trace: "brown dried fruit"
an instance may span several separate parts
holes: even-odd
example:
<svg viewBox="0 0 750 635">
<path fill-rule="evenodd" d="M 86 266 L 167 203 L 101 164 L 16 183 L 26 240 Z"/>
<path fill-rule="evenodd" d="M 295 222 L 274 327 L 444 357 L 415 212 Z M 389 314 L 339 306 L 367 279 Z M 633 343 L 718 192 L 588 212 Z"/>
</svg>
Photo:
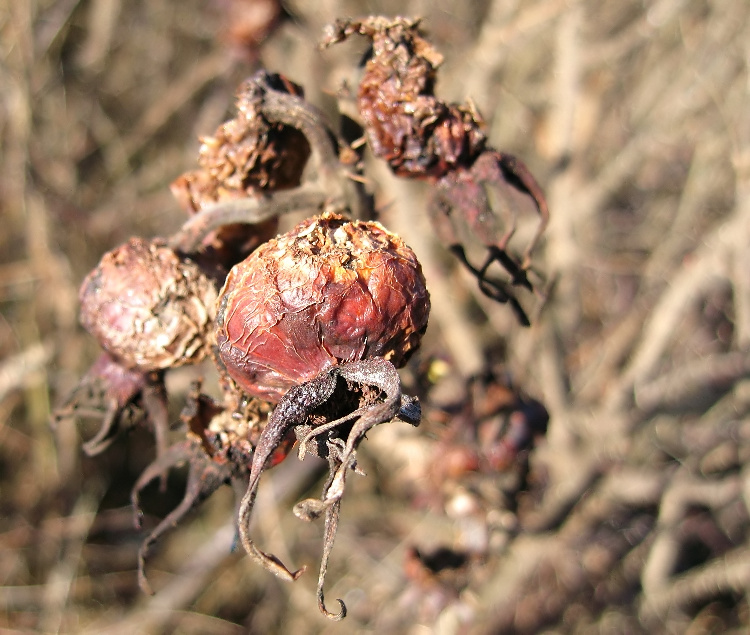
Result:
<svg viewBox="0 0 750 635">
<path fill-rule="evenodd" d="M 481 120 L 472 107 L 445 103 L 434 97 L 435 72 L 444 59 L 419 32 L 419 19 L 371 17 L 359 21 L 339 20 L 328 28 L 322 45 L 329 46 L 357 32 L 372 39 L 372 53 L 366 63 L 358 91 L 358 104 L 372 151 L 377 156 L 386 160 L 397 175 L 415 177 L 441 177 L 459 164 L 467 164 L 481 152 L 486 140 Z"/>
<path fill-rule="evenodd" d="M 302 97 L 303 89 L 281 75 L 260 71 L 240 85 L 236 102 L 237 116 L 220 125 L 212 137 L 203 137 L 198 160 L 200 168 L 180 175 L 170 186 L 173 194 L 182 208 L 192 214 L 220 202 L 261 196 L 265 192 L 289 189 L 299 185 L 311 151 L 305 135 L 296 128 L 275 122 L 270 122 L 261 114 L 264 93 L 269 90 Z M 229 268 L 242 259 L 258 246 L 275 235 L 278 227 L 277 219 L 273 218 L 259 224 L 230 224 L 210 234 L 204 242 L 204 248 L 210 252 L 214 260 Z"/>
<path fill-rule="evenodd" d="M 431 196 L 430 211 L 442 241 L 478 280 L 480 291 L 498 302 L 510 302 L 522 324 L 530 325 L 528 317 L 510 287 L 519 287 L 534 291 L 526 273 L 531 265 L 531 255 L 546 228 L 549 213 L 542 189 L 525 164 L 512 155 L 489 147 L 481 118 L 470 103 L 464 106 L 442 102 L 434 94 L 437 72 L 443 58 L 420 33 L 419 20 L 372 16 L 359 20 L 339 20 L 327 28 L 322 44 L 328 46 L 344 40 L 353 34 L 361 34 L 372 39 L 372 48 L 359 84 L 358 105 L 372 153 L 387 161 L 396 176 L 433 180 L 438 186 Z M 539 214 L 537 229 L 519 261 L 507 248 L 514 233 L 518 211 L 515 201 L 520 195 L 522 208 L 531 203 Z M 482 242 L 487 253 L 483 264 L 477 267 L 471 264 L 462 234 L 469 234 L 470 242 Z M 488 279 L 488 268 L 497 261 L 510 276 L 510 280 Z M 492 205 L 488 192 L 499 201 Z"/>
<path fill-rule="evenodd" d="M 229 375 L 249 394 L 277 402 L 289 388 L 311 379 L 332 366 L 375 356 L 385 358 L 397 366 L 402 365 L 417 346 L 426 327 L 430 304 L 425 280 L 415 254 L 401 239 L 374 222 L 351 221 L 339 215 L 331 214 L 304 221 L 290 232 L 264 245 L 232 269 L 220 294 L 216 338 L 220 359 Z"/>
<path fill-rule="evenodd" d="M 305 166 L 310 154 L 310 148 L 304 135 L 295 128 L 266 120 L 261 113 L 264 92 L 269 89 L 297 96 L 303 96 L 303 89 L 281 75 L 261 71 L 240 85 L 236 102 L 237 115 L 220 126 L 212 137 L 203 137 L 198 160 L 200 169 L 183 174 L 171 186 L 173 193 L 184 208 L 193 212 L 220 201 L 256 195 L 265 190 L 277 191 L 298 186 Z"/>
<path fill-rule="evenodd" d="M 84 280 L 79 294 L 82 324 L 98 340 L 102 347 L 124 366 L 146 372 L 197 362 L 205 356 L 214 313 L 217 286 L 191 260 L 181 257 L 158 240 L 147 241 L 141 238 L 131 238 L 127 243 L 104 255 L 99 264 Z"/>
</svg>

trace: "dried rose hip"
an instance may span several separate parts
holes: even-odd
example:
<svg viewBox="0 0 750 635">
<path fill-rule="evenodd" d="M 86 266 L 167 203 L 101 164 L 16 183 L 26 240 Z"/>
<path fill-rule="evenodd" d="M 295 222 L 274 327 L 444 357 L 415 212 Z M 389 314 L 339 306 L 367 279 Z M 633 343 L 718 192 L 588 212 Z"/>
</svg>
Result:
<svg viewBox="0 0 750 635">
<path fill-rule="evenodd" d="M 269 90 L 286 95 L 303 96 L 302 88 L 281 75 L 260 71 L 240 85 L 237 95 L 235 116 L 219 126 L 212 136 L 203 137 L 198 159 L 200 168 L 184 173 L 170 185 L 173 194 L 182 208 L 192 215 L 216 204 L 264 196 L 266 193 L 298 187 L 311 151 L 304 134 L 293 127 L 269 120 L 263 116 L 262 107 L 265 93 Z M 275 217 L 260 223 L 235 223 L 223 226 L 210 234 L 204 241 L 202 259 L 217 262 L 228 269 L 248 255 L 251 251 L 277 233 L 278 223 Z"/>
<path fill-rule="evenodd" d="M 219 297 L 216 338 L 220 360 L 229 376 L 248 394 L 276 402 L 293 386 L 311 379 L 332 366 L 371 357 L 383 357 L 397 366 L 402 365 L 417 346 L 426 327 L 430 304 L 425 280 L 415 254 L 401 239 L 374 222 L 351 221 L 334 213 L 304 221 L 290 232 L 268 242 L 231 270 Z"/>
<path fill-rule="evenodd" d="M 438 67 L 442 64 L 443 57 L 420 33 L 418 20 L 400 17 L 392 19 L 378 16 L 371 16 L 360 20 L 339 20 L 327 28 L 322 45 L 328 46 L 344 40 L 356 33 L 369 37 L 372 41 L 371 53 L 366 62 L 358 92 L 358 106 L 373 154 L 387 161 L 395 174 L 406 177 L 421 178 L 441 177 L 459 165 L 468 165 L 482 150 L 486 141 L 481 120 L 471 105 L 446 104 L 434 95 Z"/>
<path fill-rule="evenodd" d="M 194 212 L 219 201 L 255 196 L 264 191 L 277 191 L 298 186 L 310 154 L 310 147 L 303 133 L 295 128 L 279 123 L 269 121 L 262 115 L 262 105 L 265 92 L 271 90 L 291 95 L 303 96 L 302 88 L 281 75 L 260 71 L 241 85 L 238 91 L 236 104 L 237 116 L 221 124 L 211 137 L 203 137 L 198 160 L 200 168 L 183 174 L 170 186 L 173 193 L 183 208 L 190 212 Z"/>
<path fill-rule="evenodd" d="M 194 262 L 180 256 L 157 240 L 131 238 L 127 243 L 104 255 L 99 264 L 84 280 L 79 294 L 82 324 L 99 342 L 104 349 L 125 367 L 147 372 L 197 362 L 205 356 L 207 339 L 212 325 L 217 286 Z"/>
<path fill-rule="evenodd" d="M 370 16 L 360 20 L 338 20 L 327 28 L 322 44 L 325 48 L 356 34 L 370 37 L 372 44 L 358 89 L 358 106 L 369 144 L 374 155 L 385 160 L 397 176 L 431 181 L 437 185 L 430 197 L 429 210 L 441 240 L 477 279 L 482 293 L 499 302 L 510 302 L 522 324 L 530 325 L 528 317 L 510 287 L 521 287 L 533 292 L 527 273 L 531 265 L 531 255 L 546 228 L 549 213 L 542 189 L 526 165 L 516 156 L 488 147 L 483 121 L 471 103 L 464 106 L 444 102 L 434 95 L 438 68 L 444 59 L 422 35 L 417 19 Z M 535 207 L 540 217 L 534 234 L 519 261 L 507 248 L 515 231 L 517 215 L 530 204 Z M 482 242 L 487 251 L 483 265 L 472 265 L 464 244 L 467 237 L 473 242 Z M 488 270 L 495 261 L 509 274 L 510 280 L 488 278 Z M 517 205 L 520 194 L 520 211 Z"/>
</svg>

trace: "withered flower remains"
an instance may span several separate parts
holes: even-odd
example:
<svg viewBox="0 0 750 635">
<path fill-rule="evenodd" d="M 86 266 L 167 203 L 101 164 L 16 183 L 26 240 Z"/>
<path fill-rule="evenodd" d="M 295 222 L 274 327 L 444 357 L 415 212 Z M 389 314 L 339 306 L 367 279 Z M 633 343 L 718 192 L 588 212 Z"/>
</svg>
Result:
<svg viewBox="0 0 750 635">
<path fill-rule="evenodd" d="M 180 176 L 169 187 L 182 208 L 192 215 L 217 204 L 262 197 L 271 192 L 299 187 L 311 150 L 305 136 L 294 127 L 269 120 L 262 113 L 264 95 L 269 89 L 284 95 L 302 97 L 302 88 L 281 75 L 261 70 L 241 85 L 237 94 L 235 116 L 220 125 L 212 135 L 203 137 L 198 158 L 199 167 Z M 273 216 L 262 223 L 233 223 L 225 225 L 206 236 L 203 242 L 203 260 L 212 261 L 227 269 L 245 257 L 255 248 L 276 234 L 279 220 Z"/>
<path fill-rule="evenodd" d="M 394 173 L 400 177 L 429 180 L 435 184 L 428 209 L 440 239 L 461 261 L 478 280 L 480 290 L 495 301 L 511 303 L 522 323 L 528 325 L 528 318 L 512 291 L 513 286 L 534 290 L 526 272 L 531 267 L 531 256 L 548 223 L 547 203 L 541 188 L 527 166 L 518 157 L 489 147 L 482 119 L 471 104 L 461 105 L 442 101 L 435 94 L 437 72 L 443 58 L 420 32 L 419 20 L 402 17 L 371 16 L 360 20 L 338 20 L 327 28 L 322 44 L 325 48 L 356 34 L 365 35 L 373 43 L 359 83 L 357 103 L 370 147 L 374 155 L 386 161 Z M 509 243 L 514 234 L 519 213 L 534 209 L 540 216 L 535 232 L 519 259 L 509 251 Z M 471 265 L 462 238 L 467 234 L 485 247 L 485 262 L 478 267 Z M 487 273 L 493 262 L 498 262 L 510 276 L 509 281 L 489 279 Z"/>
<path fill-rule="evenodd" d="M 295 580 L 302 571 L 292 572 L 275 557 L 258 549 L 249 535 L 249 522 L 260 478 L 271 458 L 293 430 L 300 443 L 300 458 L 309 452 L 329 459 L 330 476 L 321 499 L 305 501 L 294 510 L 301 519 L 312 520 L 325 513 L 326 535 L 318 585 L 319 610 L 334 620 L 346 615 L 342 601 L 340 613 L 331 613 L 325 607 L 323 587 L 347 472 L 356 468 L 356 448 L 369 428 L 397 417 L 401 408 L 405 419 L 418 422 L 414 401 L 402 397 L 396 366 L 402 365 L 416 348 L 427 325 L 430 305 L 425 280 L 415 255 L 401 239 L 377 223 L 353 221 L 337 214 L 326 214 L 303 222 L 290 232 L 264 245 L 231 270 L 218 301 L 216 341 L 220 366 L 245 393 L 278 404 L 255 446 L 248 488 L 239 509 L 239 534 L 246 551 L 265 568 L 284 579 Z M 343 393 L 338 391 L 340 378 L 348 383 Z"/>
</svg>

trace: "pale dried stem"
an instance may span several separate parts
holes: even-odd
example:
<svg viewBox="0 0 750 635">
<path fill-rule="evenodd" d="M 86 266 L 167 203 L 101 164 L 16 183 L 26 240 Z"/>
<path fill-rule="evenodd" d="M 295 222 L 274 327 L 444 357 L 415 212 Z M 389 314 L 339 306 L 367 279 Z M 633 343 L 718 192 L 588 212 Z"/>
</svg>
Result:
<svg viewBox="0 0 750 635">
<path fill-rule="evenodd" d="M 750 216 L 735 210 L 731 217 L 712 232 L 697 249 L 693 256 L 674 276 L 669 287 L 661 296 L 645 324 L 642 336 L 636 347 L 630 362 L 608 397 L 610 407 L 630 401 L 635 384 L 654 377 L 658 365 L 669 345 L 673 342 L 677 329 L 685 314 L 705 293 L 727 283 L 730 273 L 730 261 L 736 250 L 746 248 L 745 238 L 750 230 Z"/>
<path fill-rule="evenodd" d="M 168 90 L 164 91 L 161 99 L 155 100 L 136 123 L 130 133 L 122 139 L 123 154 L 128 163 L 119 165 L 117 169 L 113 169 L 113 177 L 129 169 L 129 164 L 133 158 L 146 144 L 150 142 L 162 127 L 166 125 L 173 116 L 191 102 L 195 95 L 218 77 L 225 75 L 231 67 L 231 60 L 223 52 L 219 51 L 204 58 L 196 64 L 189 66 L 182 76 L 175 78 L 171 83 Z"/>
<path fill-rule="evenodd" d="M 487 90 L 494 84 L 494 78 L 500 71 L 506 60 L 510 46 L 515 41 L 541 28 L 571 8 L 571 3 L 563 0 L 549 0 L 525 7 L 515 16 L 508 16 L 508 3 L 502 0 L 495 0 L 490 7 L 488 14 L 474 48 L 466 58 L 472 62 L 468 66 L 462 90 L 479 106 L 480 111 L 491 112 L 495 106 L 495 96 Z"/>
<path fill-rule="evenodd" d="M 674 569 L 682 547 L 678 538 L 675 534 L 680 524 L 685 518 L 691 506 L 700 506 L 715 511 L 735 500 L 741 492 L 741 483 L 739 477 L 729 477 L 721 481 L 713 482 L 697 479 L 682 471 L 675 474 L 669 487 L 665 492 L 661 500 L 657 529 L 657 536 L 651 548 L 641 574 L 641 581 L 646 605 L 651 602 L 650 597 L 668 585 L 671 574 Z"/>
<path fill-rule="evenodd" d="M 90 487 L 79 498 L 67 521 L 76 525 L 77 531 L 71 536 L 71 540 L 61 548 L 57 565 L 48 573 L 41 606 L 42 612 L 39 625 L 40 632 L 57 632 L 63 623 L 64 615 L 69 603 L 71 590 L 77 575 L 81 559 L 81 554 L 91 527 L 95 519 L 102 493 L 96 486 Z"/>
<path fill-rule="evenodd" d="M 232 546 L 236 531 L 234 519 L 216 530 L 211 537 L 203 542 L 194 553 L 183 560 L 184 564 L 169 582 L 162 587 L 157 595 L 147 597 L 123 618 L 96 624 L 84 633 L 112 633 L 116 635 L 129 635 L 135 632 L 162 632 L 168 624 L 173 624 L 176 615 L 184 611 L 209 585 L 210 581 L 228 561 L 234 560 L 238 557 L 232 554 Z"/>
<path fill-rule="evenodd" d="M 11 357 L 6 358 L 0 365 L 0 403 L 10 392 L 23 388 L 42 372 L 46 365 L 50 361 L 53 352 L 51 344 L 39 342 L 31 346 L 25 350 Z"/>
<path fill-rule="evenodd" d="M 673 582 L 658 590 L 645 596 L 641 605 L 641 616 L 646 622 L 656 617 L 663 622 L 668 620 L 675 609 L 683 609 L 692 604 L 703 603 L 710 599 L 727 593 L 747 595 L 750 591 L 750 546 L 745 545 L 719 558 L 715 559 L 676 578 Z"/>
<path fill-rule="evenodd" d="M 652 381 L 635 385 L 635 403 L 646 415 L 658 410 L 665 410 L 679 412 L 684 411 L 690 407 L 694 410 L 701 411 L 721 394 L 729 390 L 740 380 L 750 375 L 750 362 L 747 352 L 730 352 L 725 354 L 708 357 L 680 366 L 669 372 L 660 375 Z"/>
<path fill-rule="evenodd" d="M 206 208 L 186 221 L 178 232 L 169 237 L 168 246 L 183 253 L 190 253 L 196 251 L 205 237 L 213 230 L 230 223 L 259 223 L 267 219 L 293 212 L 303 211 L 309 213 L 314 213 L 321 210 L 328 197 L 327 192 L 315 183 L 306 183 L 294 189 L 276 192 L 272 195 L 255 198 L 246 198 L 223 201 Z"/>
</svg>

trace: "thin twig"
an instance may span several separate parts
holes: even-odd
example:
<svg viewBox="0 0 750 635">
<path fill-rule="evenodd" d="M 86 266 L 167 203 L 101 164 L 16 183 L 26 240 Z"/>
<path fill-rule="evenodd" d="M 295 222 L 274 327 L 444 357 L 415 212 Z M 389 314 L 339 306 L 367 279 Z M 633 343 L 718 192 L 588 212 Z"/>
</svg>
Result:
<svg viewBox="0 0 750 635">
<path fill-rule="evenodd" d="M 206 208 L 186 221 L 178 232 L 169 238 L 168 244 L 171 248 L 184 253 L 191 253 L 197 250 L 202 240 L 214 229 L 230 223 L 247 223 L 254 224 L 270 218 L 298 211 L 314 213 L 320 210 L 328 198 L 328 193 L 315 183 L 305 183 L 296 189 L 280 191 L 264 197 L 235 199 L 221 202 Z"/>
</svg>

